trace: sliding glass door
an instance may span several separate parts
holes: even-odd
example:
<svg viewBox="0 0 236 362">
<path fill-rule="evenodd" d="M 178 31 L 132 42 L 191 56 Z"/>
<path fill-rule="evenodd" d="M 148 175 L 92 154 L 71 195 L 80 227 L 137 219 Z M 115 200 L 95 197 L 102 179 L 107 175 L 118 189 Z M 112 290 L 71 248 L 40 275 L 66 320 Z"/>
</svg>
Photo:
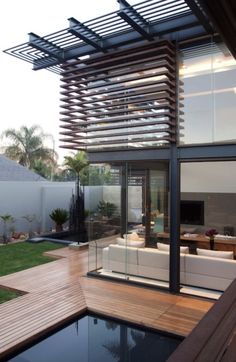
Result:
<svg viewBox="0 0 236 362">
<path fill-rule="evenodd" d="M 90 209 L 88 224 L 90 245 L 89 250 L 89 270 L 100 275 L 169 287 L 169 281 L 169 229 L 168 174 L 168 162 L 147 162 L 142 166 L 137 162 L 112 165 L 98 165 L 92 167 L 109 170 L 110 175 L 103 184 L 97 185 L 95 190 L 93 185 L 90 191 L 90 205 L 94 205 Z M 102 215 L 102 207 L 112 209 L 112 213 Z M 100 234 L 94 232 L 95 225 L 99 225 Z M 99 197 L 93 193 L 99 192 Z M 97 206 L 94 204 L 97 199 Z"/>
</svg>

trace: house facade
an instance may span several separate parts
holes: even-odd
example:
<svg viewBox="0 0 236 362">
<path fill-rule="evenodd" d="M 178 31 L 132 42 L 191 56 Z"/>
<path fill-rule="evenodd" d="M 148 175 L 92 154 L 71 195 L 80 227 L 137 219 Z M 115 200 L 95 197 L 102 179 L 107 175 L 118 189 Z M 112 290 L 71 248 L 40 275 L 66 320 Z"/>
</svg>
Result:
<svg viewBox="0 0 236 362">
<path fill-rule="evenodd" d="M 224 291 L 236 276 L 236 138 L 236 53 L 232 19 L 235 15 L 228 2 L 218 2 L 212 10 L 210 1 L 147 1 L 131 6 L 124 0 L 118 0 L 120 7 L 119 11 L 82 23 L 71 17 L 68 29 L 43 37 L 30 33 L 30 39 L 22 52 L 22 45 L 5 51 L 23 58 L 22 54 L 34 64 L 34 70 L 47 68 L 61 75 L 61 123 L 63 147 L 74 150 L 83 150 L 87 152 L 91 163 L 91 187 L 100 187 L 101 199 L 95 209 L 93 199 L 88 220 L 89 248 L 89 271 L 92 275 L 165 288 L 173 292 L 193 292 L 197 290 Z M 94 182 L 94 173 L 100 174 Z"/>
</svg>

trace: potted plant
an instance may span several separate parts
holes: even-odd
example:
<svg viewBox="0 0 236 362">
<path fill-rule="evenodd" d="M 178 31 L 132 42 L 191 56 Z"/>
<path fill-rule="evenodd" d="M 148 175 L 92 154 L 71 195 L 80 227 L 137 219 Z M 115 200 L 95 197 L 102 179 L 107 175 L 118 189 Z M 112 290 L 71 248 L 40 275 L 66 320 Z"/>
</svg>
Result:
<svg viewBox="0 0 236 362">
<path fill-rule="evenodd" d="M 36 215 L 34 214 L 27 214 L 29 215 L 25 215 L 21 217 L 26 220 L 29 224 L 28 235 L 29 238 L 32 238 L 34 234 L 32 229 L 32 225 L 33 223 L 36 219 Z"/>
<path fill-rule="evenodd" d="M 97 207 L 98 211 L 102 216 L 106 218 L 110 218 L 113 215 L 117 208 L 115 204 L 108 202 L 103 201 L 99 201 L 99 203 Z"/>
<path fill-rule="evenodd" d="M 61 208 L 57 208 L 53 210 L 49 216 L 55 223 L 56 232 L 64 231 L 63 230 L 63 224 L 68 221 L 69 217 L 69 212 L 65 209 Z"/>
</svg>

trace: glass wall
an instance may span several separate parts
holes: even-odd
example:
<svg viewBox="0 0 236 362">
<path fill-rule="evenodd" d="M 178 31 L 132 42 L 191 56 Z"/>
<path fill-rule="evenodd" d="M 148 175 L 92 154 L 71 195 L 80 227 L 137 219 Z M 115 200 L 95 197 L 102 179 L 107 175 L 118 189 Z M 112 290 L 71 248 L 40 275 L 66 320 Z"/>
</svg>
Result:
<svg viewBox="0 0 236 362">
<path fill-rule="evenodd" d="M 169 247 L 168 243 L 169 235 L 168 217 L 169 213 L 168 192 L 168 162 L 147 162 L 141 165 L 134 162 L 115 166 L 107 165 L 92 166 L 98 169 L 105 169 L 111 174 L 102 185 L 92 186 L 90 198 L 90 215 L 88 220 L 89 240 L 89 271 L 94 271 L 101 275 L 161 285 L 168 287 L 169 275 Z M 103 215 L 100 205 L 112 207 L 114 211 L 111 215 Z M 95 232 L 95 227 L 100 230 Z M 96 198 L 93 193 L 97 192 Z"/>
<path fill-rule="evenodd" d="M 168 229 L 168 168 L 166 163 L 150 163 L 145 167 L 134 163 L 129 165 L 128 170 L 128 231 L 131 232 L 133 230 L 138 228 L 140 234 L 144 237 L 146 246 L 156 246 L 157 238 L 163 236 L 164 231 Z M 135 219 L 135 213 L 137 217 Z"/>
<path fill-rule="evenodd" d="M 236 273 L 236 261 L 234 260 L 236 255 L 236 161 L 229 161 L 225 162 L 203 162 L 181 163 L 181 200 L 180 204 L 181 240 L 181 244 L 189 247 L 191 253 L 186 257 L 185 264 L 185 271 L 181 278 L 181 283 L 191 286 L 223 291 L 232 281 L 235 277 Z"/>
<path fill-rule="evenodd" d="M 183 114 L 181 117 L 179 133 L 179 144 L 198 144 L 224 142 L 236 142 L 236 122 L 235 118 L 236 110 L 236 61 L 231 55 L 226 47 L 221 43 L 209 43 L 204 45 L 189 48 L 182 51 L 181 56 L 180 79 L 183 83 L 183 98 L 181 101 L 183 104 Z"/>
<path fill-rule="evenodd" d="M 88 215 L 86 221 L 88 237 L 90 243 L 89 248 L 89 271 L 96 270 L 102 267 L 102 255 L 103 248 L 107 247 L 110 244 L 116 242 L 116 237 L 120 236 L 121 228 L 121 191 L 122 169 L 120 166 L 113 166 L 106 164 L 99 164 L 95 165 L 90 165 L 89 172 L 89 195 L 86 203 L 88 211 L 87 212 Z"/>
</svg>

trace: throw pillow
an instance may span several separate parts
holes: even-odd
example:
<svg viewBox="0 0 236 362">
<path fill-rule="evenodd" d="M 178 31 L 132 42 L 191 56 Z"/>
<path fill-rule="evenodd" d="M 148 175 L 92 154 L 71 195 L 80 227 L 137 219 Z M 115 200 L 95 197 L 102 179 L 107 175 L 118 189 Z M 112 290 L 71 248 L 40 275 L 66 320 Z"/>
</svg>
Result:
<svg viewBox="0 0 236 362">
<path fill-rule="evenodd" d="M 218 258 L 230 259 L 234 259 L 234 253 L 230 251 L 221 251 L 209 250 L 197 248 L 197 254 L 203 256 L 213 257 Z"/>
<path fill-rule="evenodd" d="M 118 245 L 134 247 L 138 248 L 142 248 L 145 247 L 145 242 L 142 240 L 130 240 L 121 238 L 117 237 L 119 238 L 116 238 L 116 240 L 118 244 Z"/>
<path fill-rule="evenodd" d="M 157 248 L 162 251 L 169 251 L 170 247 L 168 244 L 164 244 L 164 243 L 157 242 Z M 183 246 L 180 246 L 180 253 L 185 254 L 189 254 L 189 247 L 185 246 L 187 247 Z"/>
</svg>

